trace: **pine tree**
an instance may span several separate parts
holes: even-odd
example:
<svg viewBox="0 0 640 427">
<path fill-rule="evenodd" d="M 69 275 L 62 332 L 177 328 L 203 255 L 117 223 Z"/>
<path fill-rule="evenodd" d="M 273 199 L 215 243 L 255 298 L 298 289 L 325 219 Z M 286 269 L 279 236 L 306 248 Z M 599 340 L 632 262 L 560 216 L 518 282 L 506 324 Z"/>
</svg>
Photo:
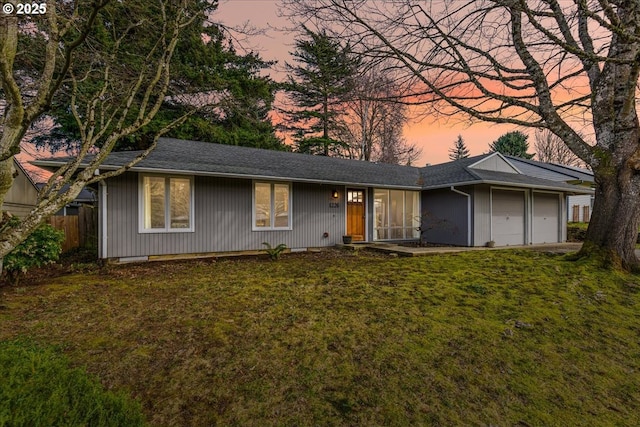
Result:
<svg viewBox="0 0 640 427">
<path fill-rule="evenodd" d="M 356 72 L 357 64 L 348 45 L 344 46 L 338 41 L 331 39 L 324 31 L 315 33 L 304 26 L 305 38 L 296 42 L 296 49 L 292 54 L 296 61 L 296 65 L 285 64 L 290 75 L 284 87 L 295 105 L 295 111 L 289 112 L 292 125 L 287 129 L 293 133 L 299 151 L 314 154 L 329 155 L 334 149 L 344 145 L 333 137 L 336 127 L 336 118 L 343 112 L 340 107 L 344 100 L 344 96 L 350 92 L 353 86 L 353 77 Z"/>
<path fill-rule="evenodd" d="M 454 143 L 454 147 L 449 150 L 449 158 L 453 161 L 463 159 L 469 157 L 469 151 L 467 148 L 461 135 L 458 135 L 457 139 Z"/>
</svg>

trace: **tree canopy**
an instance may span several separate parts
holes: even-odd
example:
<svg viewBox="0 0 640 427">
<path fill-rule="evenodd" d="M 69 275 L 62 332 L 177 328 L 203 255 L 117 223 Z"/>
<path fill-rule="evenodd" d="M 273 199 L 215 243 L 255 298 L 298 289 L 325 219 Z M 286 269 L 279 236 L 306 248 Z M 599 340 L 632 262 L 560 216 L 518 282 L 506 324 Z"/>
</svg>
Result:
<svg viewBox="0 0 640 427">
<path fill-rule="evenodd" d="M 535 154 L 526 153 L 529 148 L 528 137 L 529 136 L 519 131 L 513 131 L 501 135 L 496 141 L 492 142 L 489 146 L 491 152 L 499 152 L 505 155 L 509 155 L 526 159 L 532 159 Z"/>
<path fill-rule="evenodd" d="M 119 140 L 115 149 L 145 149 L 152 143 L 154 135 L 161 129 L 196 106 L 201 107 L 189 113 L 187 118 L 169 130 L 166 135 L 179 138 L 283 150 L 284 146 L 276 136 L 268 114 L 272 107 L 276 85 L 269 77 L 262 76 L 261 72 L 273 64 L 263 61 L 255 52 L 239 56 L 222 27 L 209 21 L 209 16 L 218 5 L 205 0 L 193 1 L 190 7 L 201 12 L 196 14 L 192 24 L 180 30 L 172 63 L 172 70 L 166 98 L 157 114 L 151 122 L 137 132 Z M 153 7 L 138 7 L 134 4 L 132 9 L 116 8 L 107 8 L 98 13 L 89 42 L 79 47 L 74 69 L 79 70 L 81 66 L 88 69 L 100 61 L 100 47 L 112 43 L 113 37 L 108 30 L 117 22 L 126 23 L 133 11 L 138 18 L 154 20 L 157 12 Z M 81 138 L 77 125 L 68 106 L 70 101 L 68 91 L 59 91 L 48 114 L 54 121 L 54 127 L 41 135 L 35 142 L 48 144 L 53 149 L 67 148 Z M 154 39 L 142 37 L 140 32 L 125 38 L 127 54 L 120 57 L 120 70 L 137 69 L 142 59 L 140 53 L 150 51 Z M 79 89 L 86 97 L 97 87 L 94 81 L 88 79 L 78 83 Z M 30 66 L 27 62 L 22 64 L 22 70 Z"/>
<path fill-rule="evenodd" d="M 304 27 L 301 39 L 296 42 L 296 48 L 292 55 L 297 63 L 285 65 L 289 75 L 286 83 L 283 87 L 291 99 L 294 107 L 287 111 L 290 121 L 286 129 L 293 133 L 299 152 L 327 155 L 345 145 L 333 137 L 337 127 L 336 122 L 342 111 L 341 105 L 346 101 L 345 96 L 353 89 L 353 81 L 357 68 L 357 60 L 352 54 L 349 46 L 329 37 L 324 31 L 316 32 Z"/>
</svg>

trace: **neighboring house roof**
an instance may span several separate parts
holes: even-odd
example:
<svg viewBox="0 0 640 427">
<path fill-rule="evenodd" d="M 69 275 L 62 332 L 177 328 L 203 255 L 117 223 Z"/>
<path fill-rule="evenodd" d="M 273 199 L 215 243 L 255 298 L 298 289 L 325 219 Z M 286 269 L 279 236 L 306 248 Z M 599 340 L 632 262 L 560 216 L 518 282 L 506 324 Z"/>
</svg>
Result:
<svg viewBox="0 0 640 427">
<path fill-rule="evenodd" d="M 421 168 L 285 152 L 168 138 L 161 138 L 156 148 L 143 160 L 131 169 L 132 171 L 223 176 L 257 179 L 292 180 L 297 181 L 412 189 L 427 189 L 448 187 L 454 185 L 488 184 L 537 188 L 583 193 L 589 191 L 565 183 L 525 175 L 500 153 L 492 153 L 437 165 Z M 138 155 L 140 151 L 112 152 L 102 165 L 101 169 L 115 169 L 128 163 Z M 65 159 L 52 158 L 32 162 L 37 165 L 47 167 L 58 167 Z"/>
<path fill-rule="evenodd" d="M 580 168 L 552 163 L 547 163 L 526 159 L 519 158 L 514 156 L 504 156 L 524 174 L 535 177 L 556 181 L 560 181 L 577 184 L 584 184 L 589 185 L 594 182 L 593 172 L 587 169 Z"/>
<path fill-rule="evenodd" d="M 34 188 L 39 189 L 36 182 L 32 176 L 31 177 L 31 172 L 27 170 L 20 160 L 18 160 L 14 155 L 14 165 L 18 167 L 22 172 Z"/>
</svg>

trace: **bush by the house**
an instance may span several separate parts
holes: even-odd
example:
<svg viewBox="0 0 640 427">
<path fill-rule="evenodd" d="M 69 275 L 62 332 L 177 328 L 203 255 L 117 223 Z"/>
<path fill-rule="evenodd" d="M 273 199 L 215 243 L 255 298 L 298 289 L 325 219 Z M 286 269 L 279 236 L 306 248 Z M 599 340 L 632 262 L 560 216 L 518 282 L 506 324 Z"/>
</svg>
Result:
<svg viewBox="0 0 640 427">
<path fill-rule="evenodd" d="M 0 342 L 0 418 L 1 426 L 139 426 L 145 424 L 140 405 L 123 393 L 106 392 L 98 381 L 89 377 L 83 369 L 70 367 L 67 359 L 50 347 L 41 347 L 31 342 L 19 341 Z"/>
<path fill-rule="evenodd" d="M 588 223 L 569 223 L 567 226 L 567 242 L 583 242 L 585 238 L 587 229 Z"/>
<path fill-rule="evenodd" d="M 567 224 L 567 242 L 582 242 L 585 240 L 587 228 L 589 223 L 583 223 L 576 222 Z M 640 244 L 640 230 L 637 239 L 637 243 Z"/>
<path fill-rule="evenodd" d="M 5 257 L 3 263 L 10 282 L 16 283 L 20 275 L 32 268 L 41 266 L 55 262 L 59 258 L 65 237 L 63 231 L 57 230 L 49 224 L 44 224 L 39 227 L 24 241 Z M 9 224 L 19 222 L 19 218 L 11 217 Z"/>
</svg>

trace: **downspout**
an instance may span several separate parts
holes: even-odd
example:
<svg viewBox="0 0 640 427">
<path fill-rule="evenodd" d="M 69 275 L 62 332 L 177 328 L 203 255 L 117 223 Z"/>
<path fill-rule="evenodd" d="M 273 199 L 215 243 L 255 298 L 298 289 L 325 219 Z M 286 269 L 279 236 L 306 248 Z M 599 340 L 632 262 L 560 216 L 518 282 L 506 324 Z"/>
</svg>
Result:
<svg viewBox="0 0 640 427">
<path fill-rule="evenodd" d="M 457 189 L 453 186 L 451 186 L 450 189 L 453 192 L 461 195 L 466 197 L 467 199 L 467 246 L 471 248 L 471 195 L 467 193 L 465 193 Z"/>
<path fill-rule="evenodd" d="M 107 248 L 108 248 L 107 241 L 107 193 L 107 185 L 105 181 L 100 181 L 99 183 L 100 195 L 99 199 L 100 217 L 100 230 L 99 234 L 100 256 L 101 259 L 108 259 Z"/>
</svg>

